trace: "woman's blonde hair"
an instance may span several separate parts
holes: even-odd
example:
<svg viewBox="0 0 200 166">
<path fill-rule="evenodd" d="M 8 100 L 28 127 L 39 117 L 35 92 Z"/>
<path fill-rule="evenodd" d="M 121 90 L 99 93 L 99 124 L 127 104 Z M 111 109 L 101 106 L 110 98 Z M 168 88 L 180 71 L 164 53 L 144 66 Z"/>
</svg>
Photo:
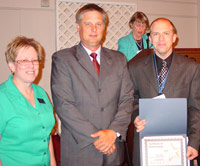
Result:
<svg viewBox="0 0 200 166">
<path fill-rule="evenodd" d="M 135 12 L 132 16 L 129 21 L 129 26 L 132 30 L 132 27 L 133 23 L 137 20 L 141 21 L 141 22 L 146 24 L 146 27 L 148 30 L 149 26 L 149 22 L 148 17 L 142 12 L 139 11 Z"/>
<path fill-rule="evenodd" d="M 33 47 L 36 51 L 38 54 L 38 60 L 42 60 L 43 56 L 43 49 L 39 42 L 38 42 L 32 38 L 28 38 L 23 36 L 18 36 L 14 38 L 7 46 L 5 53 L 7 63 L 10 62 L 15 62 L 15 60 L 17 56 L 19 50 L 24 47 Z"/>
</svg>

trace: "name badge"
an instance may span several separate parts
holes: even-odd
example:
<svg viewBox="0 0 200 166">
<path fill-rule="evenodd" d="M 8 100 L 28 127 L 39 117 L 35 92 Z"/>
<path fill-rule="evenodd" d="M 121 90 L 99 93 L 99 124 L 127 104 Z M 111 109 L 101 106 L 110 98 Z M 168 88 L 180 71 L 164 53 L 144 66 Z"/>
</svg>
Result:
<svg viewBox="0 0 200 166">
<path fill-rule="evenodd" d="M 159 95 L 153 98 L 154 99 L 165 99 L 166 98 L 165 94 L 160 94 L 162 95 Z"/>
<path fill-rule="evenodd" d="M 42 103 L 45 104 L 45 101 L 43 99 L 39 98 L 36 99 L 40 102 L 38 103 Z"/>
</svg>

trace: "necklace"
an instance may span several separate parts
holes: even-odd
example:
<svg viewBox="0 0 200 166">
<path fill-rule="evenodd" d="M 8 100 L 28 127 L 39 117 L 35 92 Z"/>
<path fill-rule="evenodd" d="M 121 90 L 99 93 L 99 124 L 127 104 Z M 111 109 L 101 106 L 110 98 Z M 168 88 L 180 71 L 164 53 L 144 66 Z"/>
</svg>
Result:
<svg viewBox="0 0 200 166">
<path fill-rule="evenodd" d="M 136 43 L 139 50 L 142 50 L 143 46 L 143 44 L 142 39 L 140 40 L 136 40 Z"/>
</svg>

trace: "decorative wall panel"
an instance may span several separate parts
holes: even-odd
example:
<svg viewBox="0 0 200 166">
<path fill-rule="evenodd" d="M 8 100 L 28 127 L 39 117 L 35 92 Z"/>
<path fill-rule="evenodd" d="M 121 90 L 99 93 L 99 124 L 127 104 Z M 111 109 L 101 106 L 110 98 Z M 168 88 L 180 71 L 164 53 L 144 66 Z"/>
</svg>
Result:
<svg viewBox="0 0 200 166">
<path fill-rule="evenodd" d="M 56 3 L 56 49 L 58 50 L 71 47 L 76 44 L 78 44 L 80 40 L 79 35 L 76 28 L 75 19 L 75 15 L 78 9 L 88 3 L 89 2 L 82 2 L 66 0 L 57 0 Z M 136 10 L 136 4 L 114 3 L 100 3 L 102 2 L 96 3 L 95 1 L 96 4 L 100 6 L 108 13 L 109 19 L 109 25 L 108 25 L 106 38 L 103 44 L 105 47 L 113 49 L 117 49 L 117 42 L 119 38 L 123 36 L 128 34 L 130 31 L 130 29 L 128 25 L 129 20 L 132 15 Z"/>
</svg>

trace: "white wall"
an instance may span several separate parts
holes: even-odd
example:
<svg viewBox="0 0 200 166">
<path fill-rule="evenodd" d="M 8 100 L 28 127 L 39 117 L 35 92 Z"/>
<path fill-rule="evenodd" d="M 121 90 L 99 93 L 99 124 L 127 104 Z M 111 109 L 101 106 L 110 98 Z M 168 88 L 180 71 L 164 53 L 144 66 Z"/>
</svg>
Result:
<svg viewBox="0 0 200 166">
<path fill-rule="evenodd" d="M 55 0 L 49 0 L 49 7 L 41 7 L 41 0 L 0 0 L 0 20 L 1 24 L 0 33 L 1 40 L 0 45 L 0 83 L 6 80 L 10 73 L 7 67 L 4 54 L 6 45 L 17 35 L 24 35 L 28 37 L 32 37 L 39 41 L 45 49 L 46 53 L 46 57 L 45 66 L 42 73 L 42 78 L 39 84 L 46 90 L 49 95 L 51 95 L 50 90 L 50 80 L 51 60 L 51 56 L 55 49 Z M 185 48 L 195 48 L 200 47 L 200 3 L 196 0 L 108 0 L 113 3 L 119 2 L 128 3 L 134 3 L 137 5 L 137 9 L 146 13 L 150 20 L 150 23 L 154 19 L 158 17 L 166 17 L 172 20 L 176 27 L 178 31 L 179 41 L 177 47 Z M 87 2 L 100 2 L 98 1 L 84 0 Z M 106 0 L 101 0 L 101 2 L 109 2 Z"/>
<path fill-rule="evenodd" d="M 41 43 L 45 50 L 46 54 L 46 59 L 42 74 L 42 78 L 39 84 L 46 90 L 50 96 L 50 79 L 51 59 L 51 55 L 55 50 L 55 16 L 54 1 L 50 1 L 50 7 L 46 8 L 40 7 L 40 0 L 0 0 L 0 16 L 1 28 L 0 34 L 1 38 L 0 47 L 0 73 L 1 77 L 0 78 L 0 82 L 5 81 L 10 73 L 6 63 L 4 54 L 6 46 L 16 35 L 23 35 L 29 37 L 34 38 Z"/>
</svg>

